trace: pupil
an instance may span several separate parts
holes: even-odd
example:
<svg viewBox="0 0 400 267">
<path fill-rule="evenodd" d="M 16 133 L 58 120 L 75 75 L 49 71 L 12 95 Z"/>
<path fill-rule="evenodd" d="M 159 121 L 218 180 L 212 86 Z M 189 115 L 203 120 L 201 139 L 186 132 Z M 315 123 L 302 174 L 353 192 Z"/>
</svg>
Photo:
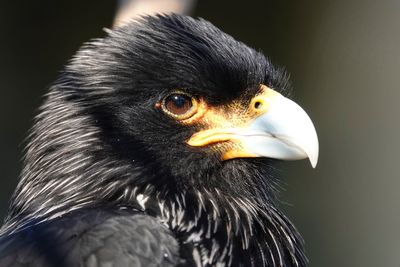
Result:
<svg viewBox="0 0 400 267">
<path fill-rule="evenodd" d="M 181 108 L 185 106 L 186 99 L 182 96 L 175 95 L 173 98 L 174 104 L 176 107 Z"/>
</svg>

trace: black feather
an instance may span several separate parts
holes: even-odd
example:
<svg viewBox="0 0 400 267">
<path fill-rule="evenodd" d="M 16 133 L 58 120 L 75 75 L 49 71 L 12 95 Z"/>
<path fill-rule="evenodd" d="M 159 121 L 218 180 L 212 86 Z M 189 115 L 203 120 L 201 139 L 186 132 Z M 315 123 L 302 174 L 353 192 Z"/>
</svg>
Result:
<svg viewBox="0 0 400 267">
<path fill-rule="evenodd" d="M 0 262 L 2 267 L 13 266 L 36 266 L 40 267 L 53 266 L 65 267 L 82 266 L 97 266 L 101 264 L 115 266 L 174 266 L 179 263 L 178 243 L 165 226 L 160 225 L 155 218 L 143 215 L 134 210 L 121 208 L 117 210 L 85 209 L 69 213 L 64 216 L 43 223 L 31 222 L 24 231 L 19 231 L 4 237 L 0 245 Z"/>
<path fill-rule="evenodd" d="M 198 151 L 183 144 L 196 131 L 196 127 L 180 125 L 153 107 L 166 93 L 178 88 L 191 94 L 204 97 L 210 103 L 217 105 L 236 99 L 246 102 L 262 82 L 286 95 L 289 87 L 288 78 L 282 69 L 276 68 L 260 53 L 235 40 L 205 20 L 175 15 L 146 17 L 113 31 L 108 30 L 105 38 L 95 40 L 83 46 L 50 89 L 30 135 L 21 180 L 12 199 L 8 215 L 2 230 L 0 262 L 11 259 L 19 259 L 26 249 L 40 250 L 26 254 L 25 260 L 32 259 L 32 264 L 43 260 L 50 264 L 56 261 L 69 263 L 72 259 L 69 253 L 79 253 L 79 259 L 93 254 L 97 263 L 111 261 L 117 266 L 127 266 L 122 263 L 153 264 L 167 266 L 160 257 L 160 251 L 168 250 L 168 264 L 188 265 L 289 266 L 305 266 L 307 262 L 300 235 L 285 216 L 275 208 L 277 180 L 273 159 L 239 159 L 222 162 L 209 151 Z M 155 251 L 152 259 L 140 252 L 140 246 L 150 246 Z M 121 214 L 121 208 L 136 210 L 134 214 Z M 105 260 L 96 251 L 114 254 Z M 110 247 L 101 243 L 109 232 Z M 69 229 L 68 224 L 85 225 Z M 60 251 L 47 257 L 55 249 Z"/>
</svg>

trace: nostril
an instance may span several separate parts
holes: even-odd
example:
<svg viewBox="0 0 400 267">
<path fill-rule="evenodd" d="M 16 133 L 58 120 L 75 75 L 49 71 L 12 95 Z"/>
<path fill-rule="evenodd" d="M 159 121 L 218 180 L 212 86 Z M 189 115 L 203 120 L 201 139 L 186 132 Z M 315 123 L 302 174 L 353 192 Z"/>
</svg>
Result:
<svg viewBox="0 0 400 267">
<path fill-rule="evenodd" d="M 255 109 L 261 109 L 262 107 L 262 102 L 260 101 L 256 101 L 254 104 Z"/>
</svg>

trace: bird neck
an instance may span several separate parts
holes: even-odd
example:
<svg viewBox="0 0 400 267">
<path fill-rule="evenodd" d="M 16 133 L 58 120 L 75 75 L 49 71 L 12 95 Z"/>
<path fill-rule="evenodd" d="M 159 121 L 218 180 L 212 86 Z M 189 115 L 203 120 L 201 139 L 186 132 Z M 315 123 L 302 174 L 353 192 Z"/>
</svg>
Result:
<svg viewBox="0 0 400 267">
<path fill-rule="evenodd" d="M 148 183 L 148 175 L 144 175 L 144 168 L 118 159 L 111 159 L 109 154 L 103 152 L 104 145 L 98 137 L 100 131 L 91 118 L 80 110 L 79 106 L 62 98 L 62 94 L 56 94 L 52 91 L 36 121 L 31 136 L 31 142 L 28 146 L 21 180 L 13 197 L 7 218 L 1 232 L 23 228 L 31 219 L 50 220 L 77 209 L 106 206 L 133 206 L 145 213 L 157 218 L 173 232 L 181 244 L 181 254 L 195 263 L 202 266 L 213 265 L 274 266 L 304 266 L 307 261 L 304 255 L 301 237 L 286 217 L 276 209 L 272 201 L 260 194 L 255 197 L 248 195 L 240 196 L 240 192 L 228 193 L 222 190 L 223 186 L 205 189 L 201 184 L 196 187 L 187 186 L 184 190 L 157 190 Z M 228 172 L 223 172 L 225 176 L 233 176 Z M 157 168 L 150 168 L 152 172 Z"/>
<path fill-rule="evenodd" d="M 246 198 L 234 197 L 225 194 L 217 189 L 211 190 L 204 189 L 163 196 L 159 195 L 153 196 L 139 193 L 136 198 L 138 205 L 146 212 L 156 217 L 165 225 L 171 229 L 181 244 L 181 255 L 185 258 L 190 259 L 198 266 L 213 266 L 217 265 L 228 266 L 234 264 L 245 266 L 306 266 L 307 260 L 303 251 L 303 242 L 297 231 L 288 219 L 271 204 L 264 203 Z"/>
</svg>

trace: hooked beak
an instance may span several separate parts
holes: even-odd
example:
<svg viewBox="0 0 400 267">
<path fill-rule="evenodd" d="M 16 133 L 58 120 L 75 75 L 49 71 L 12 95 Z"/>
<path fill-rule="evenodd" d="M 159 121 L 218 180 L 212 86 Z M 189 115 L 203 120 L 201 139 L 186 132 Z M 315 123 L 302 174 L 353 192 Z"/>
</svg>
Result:
<svg viewBox="0 0 400 267">
<path fill-rule="evenodd" d="M 262 84 L 263 92 L 255 97 L 251 102 L 249 108 L 252 118 L 244 125 L 238 127 L 220 128 L 218 127 L 202 131 L 194 134 L 187 143 L 191 146 L 206 146 L 214 143 L 227 142 L 233 143 L 228 150 L 224 152 L 222 159 L 227 160 L 235 158 L 258 157 L 265 157 L 286 160 L 295 160 L 309 158 L 312 167 L 315 168 L 318 160 L 319 146 L 318 139 L 315 128 L 311 120 L 305 111 L 296 103 Z"/>
</svg>

